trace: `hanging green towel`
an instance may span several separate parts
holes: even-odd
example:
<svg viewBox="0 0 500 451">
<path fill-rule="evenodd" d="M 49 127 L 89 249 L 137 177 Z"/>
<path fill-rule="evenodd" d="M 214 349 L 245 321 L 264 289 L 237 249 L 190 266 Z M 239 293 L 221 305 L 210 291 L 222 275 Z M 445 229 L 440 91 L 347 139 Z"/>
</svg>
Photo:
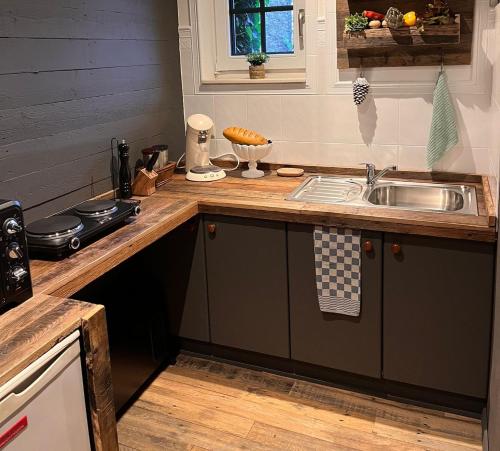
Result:
<svg viewBox="0 0 500 451">
<path fill-rule="evenodd" d="M 458 143 L 458 135 L 456 123 L 454 107 L 449 93 L 446 74 L 442 71 L 439 76 L 434 93 L 432 122 L 427 150 L 427 167 L 431 169 L 433 165 L 442 158 L 444 154 Z"/>
</svg>

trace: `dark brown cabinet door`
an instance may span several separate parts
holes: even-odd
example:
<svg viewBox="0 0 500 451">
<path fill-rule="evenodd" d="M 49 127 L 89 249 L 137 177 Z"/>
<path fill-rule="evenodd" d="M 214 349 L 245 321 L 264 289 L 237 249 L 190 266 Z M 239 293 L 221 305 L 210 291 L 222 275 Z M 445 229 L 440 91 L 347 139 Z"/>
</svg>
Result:
<svg viewBox="0 0 500 451">
<path fill-rule="evenodd" d="M 162 241 L 162 252 L 157 257 L 162 272 L 167 302 L 167 317 L 170 335 L 206 342 L 210 341 L 209 329 L 207 290 L 205 262 L 203 222 L 197 216 L 168 234 Z"/>
<path fill-rule="evenodd" d="M 239 349 L 288 358 L 289 354 L 288 301 L 287 294 L 286 237 L 285 223 L 218 216 L 205 216 L 205 234 L 211 339 L 213 343 Z"/>
<path fill-rule="evenodd" d="M 489 360 L 494 260 L 494 246 L 486 243 L 429 238 L 406 235 L 386 234 L 384 245 L 384 368 L 383 372 L 386 379 L 481 398 L 486 398 Z"/>
<path fill-rule="evenodd" d="M 361 314 L 357 318 L 341 315 L 321 312 L 319 308 L 315 279 L 315 267 L 313 241 L 313 225 L 288 224 L 288 254 L 290 303 L 291 357 L 295 360 L 377 378 L 381 376 L 381 321 L 382 241 L 380 233 L 370 232 L 362 232 L 362 244 L 369 242 L 366 253 L 363 249 L 362 258 Z"/>
</svg>

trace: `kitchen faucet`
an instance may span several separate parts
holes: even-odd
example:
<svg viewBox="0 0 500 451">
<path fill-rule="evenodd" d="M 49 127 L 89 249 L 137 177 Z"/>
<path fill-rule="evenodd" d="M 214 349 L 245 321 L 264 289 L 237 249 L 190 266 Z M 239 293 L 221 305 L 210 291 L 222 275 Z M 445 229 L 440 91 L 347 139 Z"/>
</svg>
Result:
<svg viewBox="0 0 500 451">
<path fill-rule="evenodd" d="M 397 170 L 397 166 L 395 165 L 386 167 L 377 174 L 375 174 L 376 166 L 372 163 L 362 163 L 366 165 L 366 181 L 367 185 L 372 186 L 376 183 L 376 181 L 383 177 L 387 172 Z"/>
</svg>

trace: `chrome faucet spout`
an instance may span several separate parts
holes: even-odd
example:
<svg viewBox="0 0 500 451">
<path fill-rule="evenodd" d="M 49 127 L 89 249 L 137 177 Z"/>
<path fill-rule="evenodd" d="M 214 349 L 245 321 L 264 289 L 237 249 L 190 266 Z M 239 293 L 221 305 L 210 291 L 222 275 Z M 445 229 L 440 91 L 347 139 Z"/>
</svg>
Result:
<svg viewBox="0 0 500 451">
<path fill-rule="evenodd" d="M 372 186 L 381 178 L 390 171 L 395 171 L 397 170 L 397 166 L 393 165 L 394 166 L 389 166 L 380 171 L 376 174 L 375 171 L 375 165 L 371 163 L 365 163 L 366 165 L 366 181 L 367 185 Z"/>
</svg>

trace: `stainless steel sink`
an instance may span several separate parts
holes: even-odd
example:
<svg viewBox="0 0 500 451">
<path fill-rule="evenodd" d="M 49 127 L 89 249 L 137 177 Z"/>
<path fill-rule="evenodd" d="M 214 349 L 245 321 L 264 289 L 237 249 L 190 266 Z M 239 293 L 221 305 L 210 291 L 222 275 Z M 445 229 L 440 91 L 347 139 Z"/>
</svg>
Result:
<svg viewBox="0 0 500 451">
<path fill-rule="evenodd" d="M 365 191 L 364 200 L 373 205 L 406 209 L 420 211 L 430 211 L 467 214 L 472 215 L 477 215 L 477 206 L 475 189 L 471 187 L 463 185 L 444 185 L 397 182 L 381 183 Z"/>
<path fill-rule="evenodd" d="M 344 204 L 356 206 L 363 206 L 393 208 L 420 211 L 442 212 L 471 215 L 477 215 L 477 202 L 475 188 L 465 185 L 441 184 L 397 181 L 388 181 L 380 182 L 372 186 L 367 185 L 364 178 L 345 178 L 330 176 L 311 176 L 286 199 L 295 201 L 325 203 L 330 204 Z"/>
<path fill-rule="evenodd" d="M 328 176 L 311 176 L 303 184 L 288 197 L 288 200 L 297 200 L 305 202 L 313 202 L 333 204 L 342 203 L 353 201 L 361 196 L 363 189 L 363 185 L 359 180 L 341 178 Z"/>
</svg>

